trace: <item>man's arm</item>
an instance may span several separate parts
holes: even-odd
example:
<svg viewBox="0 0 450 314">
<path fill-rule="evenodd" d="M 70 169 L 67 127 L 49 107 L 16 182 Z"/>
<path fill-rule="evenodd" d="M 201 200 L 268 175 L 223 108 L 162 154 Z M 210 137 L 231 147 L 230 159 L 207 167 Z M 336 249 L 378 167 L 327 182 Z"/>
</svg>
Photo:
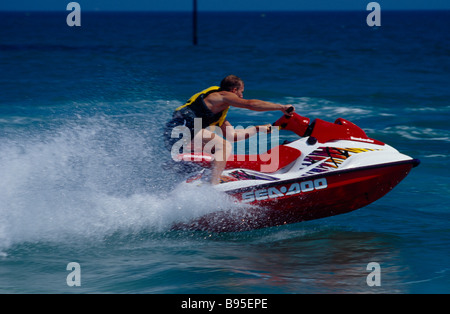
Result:
<svg viewBox="0 0 450 314">
<path fill-rule="evenodd" d="M 230 92 L 222 93 L 222 101 L 227 104 L 235 107 L 249 109 L 255 111 L 274 111 L 279 110 L 286 114 L 290 115 L 292 114 L 285 111 L 293 105 L 282 105 L 255 99 L 244 99 L 239 97 L 235 94 Z"/>
<path fill-rule="evenodd" d="M 272 103 L 254 99 L 244 99 L 239 97 L 235 94 L 230 92 L 222 93 L 222 97 L 223 102 L 231 106 L 248 109 L 256 111 L 263 111 L 282 110 L 282 105 Z"/>
<path fill-rule="evenodd" d="M 270 124 L 264 125 L 254 126 L 244 129 L 238 129 L 236 130 L 227 120 L 222 124 L 221 128 L 223 136 L 230 141 L 234 141 L 232 142 L 238 141 L 245 140 L 254 135 L 262 130 L 266 130 L 267 133 L 270 133 Z"/>
</svg>

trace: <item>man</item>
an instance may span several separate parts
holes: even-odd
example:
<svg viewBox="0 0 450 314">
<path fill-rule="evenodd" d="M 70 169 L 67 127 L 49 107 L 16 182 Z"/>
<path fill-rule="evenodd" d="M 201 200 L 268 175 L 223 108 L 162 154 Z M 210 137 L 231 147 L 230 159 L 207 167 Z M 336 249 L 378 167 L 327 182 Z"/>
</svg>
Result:
<svg viewBox="0 0 450 314">
<path fill-rule="evenodd" d="M 194 147 L 194 151 L 202 150 L 207 145 L 214 148 L 213 156 L 214 158 L 211 175 L 211 184 L 216 184 L 220 183 L 221 174 L 225 168 L 227 160 L 231 153 L 232 149 L 231 143 L 225 139 L 242 140 L 247 138 L 262 130 L 270 131 L 270 125 L 255 126 L 245 130 L 235 130 L 232 126 L 226 119 L 226 115 L 230 106 L 258 111 L 273 111 L 280 110 L 285 114 L 290 116 L 294 110 L 293 106 L 277 104 L 255 99 L 247 100 L 243 98 L 244 86 L 244 82 L 238 77 L 234 75 L 229 75 L 222 80 L 220 87 L 214 86 L 192 96 L 187 103 L 176 109 L 173 115 L 173 119 L 167 123 L 165 132 L 166 144 L 171 148 L 174 143 L 174 139 L 171 135 L 173 127 L 184 125 L 190 130 L 191 134 L 192 144 L 200 142 L 202 147 Z M 210 126 L 216 126 L 220 128 L 225 138 L 213 133 Z M 201 128 L 195 128 L 195 118 L 201 118 Z"/>
</svg>

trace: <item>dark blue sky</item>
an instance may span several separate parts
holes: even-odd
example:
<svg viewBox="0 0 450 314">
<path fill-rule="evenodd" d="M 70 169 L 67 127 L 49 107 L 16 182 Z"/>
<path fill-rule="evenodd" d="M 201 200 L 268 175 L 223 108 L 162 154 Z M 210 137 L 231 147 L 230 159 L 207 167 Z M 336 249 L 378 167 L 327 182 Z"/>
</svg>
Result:
<svg viewBox="0 0 450 314">
<path fill-rule="evenodd" d="M 284 10 L 365 10 L 367 4 L 372 0 L 198 0 L 198 8 L 202 11 L 226 11 L 254 10 L 259 11 Z M 192 0 L 84 0 L 78 0 L 82 10 L 90 11 L 95 10 L 109 10 L 156 11 L 160 10 L 167 11 L 186 11 L 192 9 Z M 0 10 L 22 10 L 26 11 L 43 10 L 65 10 L 66 5 L 72 0 L 20 0 L 6 1 L 0 1 Z M 386 0 L 384 1 L 376 1 L 381 5 L 381 9 L 392 10 L 450 9 L 450 0 Z"/>
</svg>

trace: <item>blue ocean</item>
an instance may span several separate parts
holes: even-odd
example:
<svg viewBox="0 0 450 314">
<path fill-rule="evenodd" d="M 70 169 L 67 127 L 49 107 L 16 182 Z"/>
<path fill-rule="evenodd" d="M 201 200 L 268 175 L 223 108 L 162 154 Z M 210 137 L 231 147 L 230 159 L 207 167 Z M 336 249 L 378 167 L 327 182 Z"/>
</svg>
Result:
<svg viewBox="0 0 450 314">
<path fill-rule="evenodd" d="M 69 12 L 0 12 L 0 293 L 12 293 L 257 294 L 450 293 L 450 185 L 449 181 L 450 135 L 450 11 L 381 11 L 381 26 L 368 26 L 366 19 L 369 12 L 258 12 L 224 13 L 200 12 L 198 18 L 198 45 L 193 45 L 191 13 L 99 12 L 81 12 L 81 26 L 69 27 L 65 21 Z M 194 190 L 179 188 L 184 176 L 164 166 L 171 157 L 163 145 L 162 130 L 174 110 L 194 94 L 212 85 L 218 85 L 227 74 L 239 75 L 245 82 L 244 97 L 294 105 L 297 113 L 307 117 L 333 121 L 342 116 L 363 128 L 369 137 L 380 140 L 421 161 L 402 182 L 384 197 L 368 206 L 347 214 L 300 223 L 245 232 L 213 233 L 170 229 L 174 223 L 238 205 L 207 186 Z M 232 107 L 227 118 L 234 125 L 247 126 L 272 122 L 279 118 L 279 112 L 256 112 Z M 379 285 L 368 285 L 369 263 L 379 264 Z"/>
</svg>

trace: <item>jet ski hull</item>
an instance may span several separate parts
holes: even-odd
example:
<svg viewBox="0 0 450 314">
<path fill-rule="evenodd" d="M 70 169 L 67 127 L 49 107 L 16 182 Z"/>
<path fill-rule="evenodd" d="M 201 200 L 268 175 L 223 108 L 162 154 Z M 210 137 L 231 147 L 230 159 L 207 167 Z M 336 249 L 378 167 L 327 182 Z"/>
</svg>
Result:
<svg viewBox="0 0 450 314">
<path fill-rule="evenodd" d="M 241 189 L 225 191 L 239 202 L 247 203 L 250 207 L 239 210 L 215 212 L 201 217 L 186 224 L 178 224 L 175 229 L 192 229 L 213 232 L 236 232 L 277 226 L 333 216 L 350 212 L 365 206 L 381 198 L 406 177 L 412 168 L 418 165 L 419 161 L 415 159 L 388 163 L 379 165 L 340 170 L 317 175 L 288 180 L 277 181 Z"/>
</svg>

